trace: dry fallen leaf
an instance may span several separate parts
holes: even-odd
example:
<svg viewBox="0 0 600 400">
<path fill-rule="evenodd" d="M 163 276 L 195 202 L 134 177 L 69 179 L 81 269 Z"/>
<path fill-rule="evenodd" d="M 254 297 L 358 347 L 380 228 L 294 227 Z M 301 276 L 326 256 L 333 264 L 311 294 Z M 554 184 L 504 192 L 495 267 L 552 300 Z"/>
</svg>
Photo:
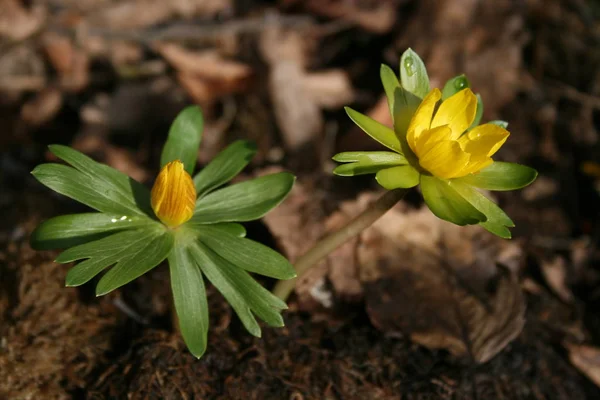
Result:
<svg viewBox="0 0 600 400">
<path fill-rule="evenodd" d="M 314 200 L 312 190 L 301 182 L 297 181 L 285 201 L 262 218 L 281 250 L 292 263 L 305 252 L 312 247 L 323 234 L 325 229 L 322 222 L 324 217 L 320 204 Z M 300 308 L 309 310 L 323 306 L 322 299 L 328 297 L 328 295 L 314 297 L 313 294 L 323 292 L 319 289 L 322 285 L 324 276 L 327 270 L 327 263 L 323 261 L 313 268 L 306 274 L 299 279 L 296 285 L 296 292 Z M 272 168 L 261 172 L 275 172 Z"/>
<path fill-rule="evenodd" d="M 447 79 L 462 73 L 467 75 L 475 91 L 480 93 L 485 102 L 485 120 L 499 118 L 498 111 L 515 97 L 518 91 L 521 77 L 523 43 L 526 39 L 523 27 L 523 16 L 507 1 L 496 2 L 494 7 L 480 7 L 479 0 L 448 1 L 425 0 L 418 2 L 418 8 L 398 39 L 397 47 L 400 53 L 410 46 L 423 57 L 427 67 L 432 87 L 442 88 Z M 429 21 L 428 25 L 431 29 L 423 29 L 422 21 Z"/>
<path fill-rule="evenodd" d="M 61 88 L 67 91 L 74 92 L 80 91 L 88 85 L 89 79 L 89 67 L 90 61 L 87 53 L 80 49 L 75 47 L 71 40 L 65 36 L 50 32 L 43 34 L 42 42 L 45 52 L 50 62 L 59 75 Z"/>
<path fill-rule="evenodd" d="M 354 95 L 352 87 L 346 72 L 339 70 L 330 70 L 314 72 L 309 72 L 305 70 L 310 49 L 314 46 L 314 38 L 310 40 L 300 32 L 294 31 L 283 31 L 279 28 L 271 28 L 263 31 L 260 40 L 260 49 L 264 57 L 270 65 L 269 88 L 277 123 L 282 133 L 282 138 L 286 148 L 292 151 L 302 149 L 308 144 L 315 143 L 323 129 L 324 123 L 321 108 L 337 108 L 352 101 Z"/>
<path fill-rule="evenodd" d="M 569 358 L 572 364 L 582 373 L 589 378 L 592 382 L 598 386 L 600 386 L 600 350 L 599 348 L 586 345 L 582 345 L 566 343 L 565 346 L 569 352 Z"/>
<path fill-rule="evenodd" d="M 95 13 L 89 22 L 94 26 L 101 26 L 110 29 L 137 29 L 159 24 L 175 17 L 181 17 L 189 19 L 196 17 L 209 17 L 221 12 L 226 12 L 231 9 L 233 5 L 231 0 L 173 0 L 169 1 L 155 0 L 128 0 L 124 1 L 114 2 L 109 6 L 105 7 Z"/>
<path fill-rule="evenodd" d="M 253 73 L 252 69 L 246 65 L 232 60 L 228 60 L 215 50 L 193 51 L 177 45 L 158 43 L 154 47 L 165 59 L 169 63 L 177 70 L 177 80 L 194 102 L 209 110 L 215 101 L 227 95 L 245 90 Z"/>
<path fill-rule="evenodd" d="M 58 89 L 53 87 L 50 87 L 41 91 L 33 98 L 24 104 L 21 109 L 21 117 L 23 121 L 33 126 L 39 126 L 51 120 L 61 109 L 63 102 L 62 92 Z"/>
<path fill-rule="evenodd" d="M 46 11 L 44 6 L 40 4 L 36 4 L 30 7 L 30 9 L 26 9 L 24 3 L 18 0 L 2 0 L 0 7 L 0 39 L 5 38 L 14 41 L 22 40 L 30 36 L 40 29 L 45 20 L 46 15 Z"/>
<path fill-rule="evenodd" d="M 385 33 L 390 31 L 396 22 L 397 16 L 397 5 L 395 0 L 377 0 L 357 2 L 339 0 L 335 1 L 307 0 L 304 6 L 311 11 L 319 14 L 334 18 L 338 18 L 358 25 L 365 29 L 376 33 Z"/>
<path fill-rule="evenodd" d="M 12 48 L 0 54 L 0 92 L 4 91 L 9 92 L 18 93 L 22 91 L 39 91 L 47 86 L 47 81 L 44 60 L 33 45 L 24 44 Z"/>
<path fill-rule="evenodd" d="M 345 71 L 336 69 L 322 72 L 316 72 L 307 74 L 303 77 L 302 84 L 306 92 L 315 104 L 324 108 L 337 109 L 353 101 L 354 94 L 347 75 Z"/>
<path fill-rule="evenodd" d="M 520 334 L 524 324 L 525 303 L 515 272 L 522 257 L 517 244 L 496 238 L 476 226 L 461 227 L 439 220 L 426 208 L 402 211 L 397 206 L 362 235 L 358 253 L 368 312 L 373 323 L 386 333 L 408 335 L 413 341 L 430 348 L 443 348 L 458 356 L 467 356 L 477 363 L 485 363 Z M 505 265 L 498 264 L 500 258 Z"/>
<path fill-rule="evenodd" d="M 406 204 L 400 203 L 357 238 L 348 242 L 329 255 L 325 261 L 314 267 L 297 283 L 296 290 L 299 308 L 312 309 L 330 306 L 335 300 L 356 301 L 364 297 L 370 318 L 374 325 L 389 335 L 407 335 L 415 342 L 431 348 L 443 348 L 458 356 L 469 356 L 475 362 L 484 363 L 500 351 L 521 332 L 524 322 L 525 305 L 520 285 L 516 277 L 523 255 L 517 242 L 498 239 L 477 226 L 459 227 L 438 219 L 424 206 L 417 210 L 410 209 Z M 295 208 L 286 210 L 286 202 L 280 208 L 280 212 L 298 217 L 295 221 L 283 220 L 276 215 L 265 220 L 286 253 L 293 260 L 311 246 L 325 233 L 313 216 L 318 213 L 311 209 L 309 215 L 301 196 L 292 194 L 287 201 L 296 203 Z M 327 232 L 338 229 L 369 206 L 379 196 L 366 192 L 355 200 L 342 203 L 339 210 L 326 219 Z"/>
<path fill-rule="evenodd" d="M 573 294 L 569 288 L 567 283 L 568 273 L 567 266 L 565 258 L 559 255 L 557 255 L 550 260 L 541 260 L 540 267 L 541 271 L 547 283 L 554 293 L 560 297 L 560 299 L 568 303 L 573 302 Z"/>
<path fill-rule="evenodd" d="M 186 73 L 195 75 L 198 77 L 210 80 L 229 81 L 239 81 L 248 78 L 252 73 L 252 69 L 248 66 L 239 62 L 225 59 L 218 51 L 214 50 L 192 51 L 176 44 L 160 43 L 153 46 L 176 70 Z"/>
</svg>

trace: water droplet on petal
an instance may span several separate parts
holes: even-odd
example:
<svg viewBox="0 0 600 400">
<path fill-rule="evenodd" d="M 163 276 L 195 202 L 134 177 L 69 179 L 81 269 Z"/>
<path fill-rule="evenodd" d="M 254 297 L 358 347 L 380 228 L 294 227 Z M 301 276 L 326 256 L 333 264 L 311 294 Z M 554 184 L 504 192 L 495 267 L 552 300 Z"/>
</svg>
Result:
<svg viewBox="0 0 600 400">
<path fill-rule="evenodd" d="M 416 71 L 414 67 L 414 60 L 412 56 L 407 56 L 404 60 L 403 64 L 406 71 L 409 76 L 413 76 L 416 72 Z"/>
</svg>

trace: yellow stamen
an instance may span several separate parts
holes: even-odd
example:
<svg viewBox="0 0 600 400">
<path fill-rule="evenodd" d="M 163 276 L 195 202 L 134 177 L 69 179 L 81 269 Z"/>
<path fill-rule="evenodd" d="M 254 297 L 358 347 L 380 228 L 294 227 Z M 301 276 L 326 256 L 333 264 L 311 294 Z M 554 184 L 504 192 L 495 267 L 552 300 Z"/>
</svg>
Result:
<svg viewBox="0 0 600 400">
<path fill-rule="evenodd" d="M 193 181 L 191 177 L 184 169 L 183 162 L 176 160 L 165 165 L 161 170 L 155 182 L 151 192 L 151 205 L 156 215 L 163 223 L 169 227 L 176 227 L 189 220 L 192 216 L 194 211 L 196 198 L 196 193 Z"/>
</svg>

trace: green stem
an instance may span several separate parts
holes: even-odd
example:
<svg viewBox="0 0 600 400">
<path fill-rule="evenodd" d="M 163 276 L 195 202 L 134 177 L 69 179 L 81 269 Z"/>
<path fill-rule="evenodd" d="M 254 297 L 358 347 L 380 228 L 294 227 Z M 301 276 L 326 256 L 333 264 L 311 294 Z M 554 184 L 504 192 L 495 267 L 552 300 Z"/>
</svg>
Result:
<svg viewBox="0 0 600 400">
<path fill-rule="evenodd" d="M 294 265 L 297 273 L 297 278 L 278 282 L 273 289 L 273 294 L 285 301 L 293 290 L 297 280 L 304 275 L 307 271 L 332 252 L 352 238 L 356 236 L 371 225 L 402 199 L 409 189 L 395 189 L 387 192 L 377 200 L 364 211 L 343 227 L 322 239 L 318 243 L 299 258 Z"/>
</svg>

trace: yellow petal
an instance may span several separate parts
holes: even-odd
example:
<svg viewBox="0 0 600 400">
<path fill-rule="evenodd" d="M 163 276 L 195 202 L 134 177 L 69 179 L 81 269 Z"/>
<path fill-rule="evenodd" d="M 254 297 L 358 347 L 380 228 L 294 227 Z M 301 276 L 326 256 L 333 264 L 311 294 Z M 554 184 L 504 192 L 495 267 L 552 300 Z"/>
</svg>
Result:
<svg viewBox="0 0 600 400">
<path fill-rule="evenodd" d="M 469 174 L 475 173 L 488 166 L 493 163 L 492 157 L 483 156 L 485 157 L 477 158 L 471 157 L 468 164 L 454 176 L 455 178 L 465 176 Z"/>
<path fill-rule="evenodd" d="M 193 181 L 191 177 L 184 169 L 183 162 L 176 160 L 165 165 L 161 170 L 151 191 L 151 205 L 157 217 L 166 225 L 170 227 L 175 227 L 180 225 L 188 220 L 192 217 L 194 211 L 196 198 L 196 193 Z"/>
<path fill-rule="evenodd" d="M 416 153 L 416 144 L 419 137 L 423 131 L 429 129 L 435 107 L 441 96 L 440 89 L 434 88 L 425 97 L 417 109 L 410 122 L 407 132 L 407 141 L 412 150 Z"/>
<path fill-rule="evenodd" d="M 447 125 L 452 129 L 452 135 L 451 139 L 455 140 L 459 138 L 473 122 L 475 117 L 477 105 L 477 98 L 469 88 L 460 91 L 442 102 L 431 123 L 431 128 Z"/>
<path fill-rule="evenodd" d="M 460 138 L 459 142 L 464 150 L 476 157 L 481 157 L 485 156 L 490 157 L 501 147 L 509 136 L 509 132 L 505 129 L 499 126 L 492 124 L 485 124 L 476 127 Z"/>
<path fill-rule="evenodd" d="M 416 147 L 415 154 L 419 157 L 425 154 L 438 142 L 445 140 L 449 140 L 451 135 L 451 129 L 447 126 L 442 126 L 436 128 L 427 130 L 421 133 L 421 134 L 416 142 Z"/>
<path fill-rule="evenodd" d="M 419 160 L 419 165 L 435 176 L 446 179 L 455 177 L 469 162 L 469 155 L 463 151 L 457 141 L 449 140 L 446 140 L 435 143 Z"/>
</svg>

